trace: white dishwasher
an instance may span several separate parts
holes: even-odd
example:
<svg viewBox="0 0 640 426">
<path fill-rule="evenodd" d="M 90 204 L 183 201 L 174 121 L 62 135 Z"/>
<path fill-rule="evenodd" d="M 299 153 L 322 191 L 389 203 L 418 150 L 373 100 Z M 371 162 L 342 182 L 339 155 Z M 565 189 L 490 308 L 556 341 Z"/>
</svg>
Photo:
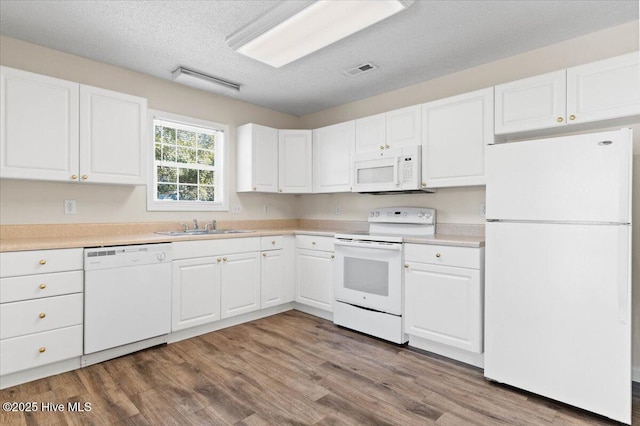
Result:
<svg viewBox="0 0 640 426">
<path fill-rule="evenodd" d="M 171 244 L 150 244 L 114 247 L 91 248 L 84 250 L 85 297 L 84 334 L 84 355 L 89 354 L 170 333 L 171 314 Z"/>
</svg>

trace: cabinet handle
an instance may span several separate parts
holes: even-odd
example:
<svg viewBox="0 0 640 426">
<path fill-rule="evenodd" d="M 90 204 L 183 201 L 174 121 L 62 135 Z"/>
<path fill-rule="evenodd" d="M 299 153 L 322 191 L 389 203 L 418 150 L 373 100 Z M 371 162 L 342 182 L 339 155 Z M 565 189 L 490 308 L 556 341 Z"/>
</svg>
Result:
<svg viewBox="0 0 640 426">
<path fill-rule="evenodd" d="M 335 258 L 335 255 L 331 255 L 330 258 L 333 259 Z"/>
<path fill-rule="evenodd" d="M 40 353 L 44 353 L 46 350 L 46 348 L 44 347 L 40 347 L 39 350 Z"/>
<path fill-rule="evenodd" d="M 440 253 L 436 253 L 435 257 L 436 256 L 438 258 L 442 257 L 441 256 L 441 254 Z"/>
<path fill-rule="evenodd" d="M 227 257 L 223 257 L 223 261 L 226 262 L 227 261 Z"/>
<path fill-rule="evenodd" d="M 381 149 L 379 150 L 383 150 L 384 148 L 384 147 L 382 144 L 379 148 Z"/>
<path fill-rule="evenodd" d="M 390 145 L 386 144 L 385 147 L 387 149 L 391 148 L 390 147 Z"/>
<path fill-rule="evenodd" d="M 312 241 L 312 245 L 315 245 L 317 243 L 314 241 Z"/>
<path fill-rule="evenodd" d="M 276 241 L 274 239 L 271 243 L 273 243 L 271 244 L 275 246 L 276 245 Z"/>
<path fill-rule="evenodd" d="M 45 265 L 46 264 L 46 260 L 42 259 L 39 261 L 40 266 L 41 265 Z"/>
<path fill-rule="evenodd" d="M 405 263 L 404 266 L 405 269 L 408 269 L 409 268 L 409 264 Z"/>
<path fill-rule="evenodd" d="M 425 182 L 421 182 L 421 186 L 424 187 L 428 186 L 427 185 L 427 183 Z"/>
<path fill-rule="evenodd" d="M 42 290 L 46 289 L 47 285 L 46 287 L 46 284 L 42 283 L 43 284 L 40 284 L 39 288 Z"/>
<path fill-rule="evenodd" d="M 216 259 L 218 263 L 221 262 L 221 258 L 218 258 Z"/>
<path fill-rule="evenodd" d="M 257 190 L 257 187 L 255 186 L 254 185 L 252 189 L 255 191 Z"/>
<path fill-rule="evenodd" d="M 72 180 L 75 180 L 79 177 L 75 174 L 73 174 L 71 177 Z"/>
<path fill-rule="evenodd" d="M 558 117 L 557 120 L 558 123 L 560 123 L 564 121 L 563 117 Z"/>
<path fill-rule="evenodd" d="M 573 115 L 570 115 L 569 119 L 571 120 L 575 120 L 576 118 L 576 116 L 572 114 Z"/>
<path fill-rule="evenodd" d="M 264 251 L 262 254 L 263 257 L 266 257 L 267 255 L 266 251 L 265 253 Z"/>
<path fill-rule="evenodd" d="M 40 313 L 39 316 L 40 319 L 44 319 L 46 316 L 46 314 L 44 313 Z"/>
<path fill-rule="evenodd" d="M 84 174 L 86 175 L 82 175 L 82 179 L 85 180 L 89 179 L 88 178 L 88 175 Z"/>
</svg>

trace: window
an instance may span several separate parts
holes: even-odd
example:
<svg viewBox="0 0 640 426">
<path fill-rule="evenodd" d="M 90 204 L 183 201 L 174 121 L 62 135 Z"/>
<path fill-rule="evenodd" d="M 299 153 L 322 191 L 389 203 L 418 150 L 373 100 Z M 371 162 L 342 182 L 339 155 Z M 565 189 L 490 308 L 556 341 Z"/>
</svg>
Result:
<svg viewBox="0 0 640 426">
<path fill-rule="evenodd" d="M 150 111 L 149 118 L 152 129 L 153 150 L 148 191 L 148 210 L 189 211 L 228 211 L 228 195 L 226 174 L 228 126 L 202 120 L 156 111 Z"/>
</svg>

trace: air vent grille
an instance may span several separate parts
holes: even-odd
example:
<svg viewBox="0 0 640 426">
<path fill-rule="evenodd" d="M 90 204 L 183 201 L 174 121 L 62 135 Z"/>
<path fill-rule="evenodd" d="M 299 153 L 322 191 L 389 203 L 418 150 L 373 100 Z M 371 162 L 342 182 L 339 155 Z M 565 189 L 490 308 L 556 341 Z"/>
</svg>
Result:
<svg viewBox="0 0 640 426">
<path fill-rule="evenodd" d="M 364 63 L 353 68 L 346 70 L 341 71 L 347 76 L 350 77 L 358 76 L 378 68 L 378 66 L 368 62 L 369 63 Z"/>
</svg>

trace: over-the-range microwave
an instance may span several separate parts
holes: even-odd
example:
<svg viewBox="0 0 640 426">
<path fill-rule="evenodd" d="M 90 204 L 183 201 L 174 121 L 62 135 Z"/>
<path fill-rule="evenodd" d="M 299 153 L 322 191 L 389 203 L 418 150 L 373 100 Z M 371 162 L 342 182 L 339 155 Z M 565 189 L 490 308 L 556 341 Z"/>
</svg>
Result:
<svg viewBox="0 0 640 426">
<path fill-rule="evenodd" d="M 422 188 L 421 181 L 421 146 L 406 146 L 396 148 L 386 149 L 376 152 L 371 152 L 356 154 L 354 158 L 354 177 L 353 191 L 364 193 L 411 192 L 434 192 L 433 189 Z"/>
</svg>

